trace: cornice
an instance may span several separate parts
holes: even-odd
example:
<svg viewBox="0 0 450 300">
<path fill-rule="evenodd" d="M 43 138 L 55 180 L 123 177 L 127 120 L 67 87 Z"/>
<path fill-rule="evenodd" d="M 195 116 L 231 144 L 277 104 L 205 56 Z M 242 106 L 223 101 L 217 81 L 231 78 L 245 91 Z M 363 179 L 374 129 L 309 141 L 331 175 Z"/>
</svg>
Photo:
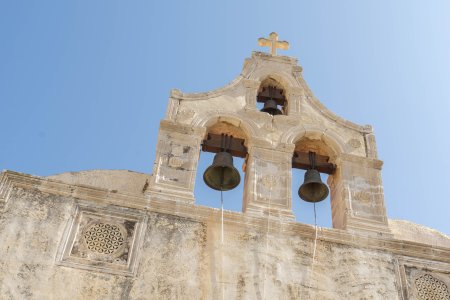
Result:
<svg viewBox="0 0 450 300">
<path fill-rule="evenodd" d="M 25 174 L 7 170 L 0 173 L 0 202 L 7 204 L 10 200 L 11 190 L 15 187 L 27 189 L 36 189 L 42 192 L 68 197 L 77 198 L 100 203 L 105 203 L 139 209 L 146 209 L 148 206 L 148 199 L 142 194 L 137 194 L 125 193 L 114 190 L 103 189 L 85 185 L 74 185 L 65 183 L 61 181 Z"/>
<path fill-rule="evenodd" d="M 241 80 L 243 80 L 243 75 L 239 75 L 229 83 L 224 86 L 207 92 L 193 93 L 185 93 L 178 89 L 172 89 L 170 92 L 170 98 L 189 101 L 204 100 L 217 97 L 226 94 L 227 91 L 231 90 L 240 84 Z"/>
<path fill-rule="evenodd" d="M 351 162 L 356 163 L 363 166 L 376 169 L 381 170 L 383 165 L 383 161 L 373 158 L 364 157 L 351 154 L 342 154 L 340 159 L 343 161 Z"/>
<path fill-rule="evenodd" d="M 185 203 L 174 200 L 161 199 L 157 194 L 133 194 L 93 187 L 85 185 L 72 185 L 59 181 L 11 171 L 5 171 L 0 174 L 0 202 L 7 204 L 10 200 L 11 190 L 15 187 L 27 189 L 36 189 L 42 192 L 100 203 L 180 216 L 196 220 L 200 222 L 209 222 L 220 219 L 220 210 L 212 208 Z M 317 236 L 319 241 L 334 243 L 356 247 L 382 251 L 413 258 L 450 263 L 450 248 L 429 245 L 421 243 L 395 239 L 388 237 L 374 237 L 332 228 L 318 228 Z M 238 212 L 224 211 L 224 221 L 227 226 L 236 226 L 243 230 L 248 229 L 267 230 L 267 218 L 247 215 Z M 313 239 L 315 235 L 315 226 L 288 221 L 282 221 L 274 218 L 270 225 L 270 233 L 275 234 L 283 233 Z"/>
<path fill-rule="evenodd" d="M 282 63 L 290 65 L 295 66 L 299 63 L 298 62 L 297 58 L 288 56 L 280 55 L 272 55 L 268 53 L 256 51 L 252 51 L 252 59 L 259 59 L 267 61 L 271 61 L 279 63 Z"/>
</svg>

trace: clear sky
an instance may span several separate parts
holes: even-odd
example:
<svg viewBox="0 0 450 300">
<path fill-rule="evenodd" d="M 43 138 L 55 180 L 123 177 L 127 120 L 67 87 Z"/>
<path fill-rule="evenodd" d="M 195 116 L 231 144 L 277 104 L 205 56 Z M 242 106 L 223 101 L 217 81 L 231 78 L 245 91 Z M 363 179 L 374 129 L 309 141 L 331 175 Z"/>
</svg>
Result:
<svg viewBox="0 0 450 300">
<path fill-rule="evenodd" d="M 0 168 L 44 176 L 61 172 L 94 169 L 125 169 L 151 174 L 154 158 L 159 121 L 164 115 L 170 89 L 177 88 L 187 92 L 207 91 L 225 85 L 240 73 L 244 59 L 254 51 L 262 51 L 256 40 L 274 31 L 291 44 L 291 48 L 281 54 L 297 57 L 304 70 L 304 77 L 319 100 L 335 113 L 358 124 L 372 124 L 375 130 L 380 158 L 384 161 L 383 176 L 386 206 L 390 218 L 411 220 L 450 234 L 450 103 L 450 1 L 234 1 L 18 1 L 0 1 Z M 295 212 L 299 221 L 312 223 L 311 205 L 302 204 L 296 195 L 301 175 L 296 173 L 293 183 Z M 201 204 L 218 206 L 218 195 L 206 189 L 200 179 L 195 190 Z M 226 208 L 239 210 L 242 192 L 241 188 L 225 194 Z M 331 219 L 328 200 L 318 205 L 319 225 L 329 227 Z M 198 178 L 210 162 L 208 155 L 203 155 Z"/>
</svg>

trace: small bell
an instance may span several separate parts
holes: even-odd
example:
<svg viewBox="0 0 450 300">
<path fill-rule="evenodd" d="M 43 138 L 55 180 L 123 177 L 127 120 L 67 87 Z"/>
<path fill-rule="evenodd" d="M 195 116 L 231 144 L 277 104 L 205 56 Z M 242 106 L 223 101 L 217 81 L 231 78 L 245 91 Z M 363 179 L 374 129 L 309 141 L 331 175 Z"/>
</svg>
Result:
<svg viewBox="0 0 450 300">
<path fill-rule="evenodd" d="M 203 175 L 203 178 L 206 184 L 211 188 L 215 190 L 219 190 L 226 191 L 233 189 L 240 183 L 240 175 L 237 169 L 233 165 L 233 158 L 231 154 L 227 152 L 223 151 L 218 153 L 214 157 L 213 164 L 206 169 Z"/>
<path fill-rule="evenodd" d="M 321 179 L 320 174 L 316 169 L 310 169 L 306 171 L 304 178 L 304 183 L 300 187 L 298 193 L 301 199 L 308 202 L 319 202 L 323 200 L 328 196 L 329 192 L 327 185 L 323 183 Z"/>
<path fill-rule="evenodd" d="M 264 107 L 259 111 L 268 113 L 272 115 L 280 115 L 282 114 L 281 110 L 277 107 L 277 103 L 275 100 L 271 99 L 268 100 L 264 102 Z"/>
</svg>

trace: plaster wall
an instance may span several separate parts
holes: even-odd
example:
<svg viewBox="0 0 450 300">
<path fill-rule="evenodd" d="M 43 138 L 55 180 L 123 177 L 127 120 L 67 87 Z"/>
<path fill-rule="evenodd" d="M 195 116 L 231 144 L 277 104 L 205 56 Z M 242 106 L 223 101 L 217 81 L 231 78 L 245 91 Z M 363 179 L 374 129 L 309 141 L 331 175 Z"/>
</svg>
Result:
<svg viewBox="0 0 450 300">
<path fill-rule="evenodd" d="M 403 298 L 402 277 L 407 282 L 410 271 L 403 272 L 399 258 L 417 259 L 422 265 L 416 263 L 416 274 L 426 264 L 434 263 L 441 279 L 448 284 L 450 277 L 450 251 L 426 244 L 420 252 L 407 242 L 396 241 L 402 245 L 397 247 L 388 246 L 392 239 L 374 240 L 335 229 L 318 229 L 314 263 L 313 258 L 315 230 L 311 226 L 279 219 L 253 218 L 241 213 L 225 212 L 223 244 L 221 240 L 220 212 L 216 209 L 191 205 L 181 206 L 175 201 L 168 206 L 167 201 L 153 201 L 143 194 L 135 194 L 136 200 L 128 202 L 129 193 L 105 193 L 99 198 L 99 193 L 106 190 L 80 185 L 67 184 L 44 178 L 22 176 L 31 181 L 26 186 L 11 184 L 0 220 L 0 299 L 259 299 L 421 299 L 417 298 Z M 119 259 L 108 261 L 105 255 L 88 255 L 89 259 L 80 260 L 73 246 L 82 243 L 88 223 L 82 221 L 88 214 L 95 215 L 97 222 L 120 224 L 119 218 L 132 219 L 143 226 L 140 236 L 135 225 L 128 245 L 127 260 L 136 262 L 127 270 Z M 122 203 L 112 203 L 110 195 L 115 195 Z M 439 251 L 445 251 L 435 262 L 432 258 Z M 74 234 L 73 243 L 67 243 L 68 237 Z M 70 190 L 71 195 L 64 195 L 64 190 Z M 64 256 L 65 248 L 69 249 L 68 256 Z M 79 220 L 78 215 L 87 214 Z M 416 252 L 424 255 L 410 255 Z"/>
<path fill-rule="evenodd" d="M 144 212 L 148 218 L 141 247 L 138 251 L 139 260 L 136 274 L 132 276 L 118 275 L 58 265 L 57 251 L 64 239 L 65 229 L 74 213 L 77 202 L 74 198 L 57 196 L 32 190 L 17 188 L 12 191 L 7 208 L 1 216 L 0 238 L 2 242 L 0 246 L 0 298 L 8 299 L 220 299 L 223 295 L 228 299 L 298 299 L 306 297 L 313 299 L 355 299 L 363 297 L 367 299 L 396 299 L 398 295 L 395 283 L 395 267 L 393 255 L 379 251 L 369 251 L 332 243 L 319 241 L 313 271 L 312 264 L 313 242 L 311 238 L 273 232 L 268 233 L 265 228 L 254 229 L 234 224 L 225 224 L 224 243 L 220 238 L 220 221 L 214 218 L 204 221 L 164 213 Z M 109 211 L 109 206 L 100 206 L 99 211 Z"/>
</svg>

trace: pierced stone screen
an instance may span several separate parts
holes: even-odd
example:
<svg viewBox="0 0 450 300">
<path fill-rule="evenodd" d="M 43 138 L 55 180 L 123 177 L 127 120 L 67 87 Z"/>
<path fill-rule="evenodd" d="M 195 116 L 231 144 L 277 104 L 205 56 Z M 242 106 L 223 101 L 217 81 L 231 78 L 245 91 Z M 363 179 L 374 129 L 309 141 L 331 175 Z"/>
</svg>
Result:
<svg viewBox="0 0 450 300">
<path fill-rule="evenodd" d="M 85 241 L 89 250 L 102 254 L 112 254 L 116 252 L 124 243 L 124 237 L 121 231 L 117 225 L 104 223 L 98 223 L 91 226 L 85 231 L 84 236 Z"/>
<path fill-rule="evenodd" d="M 422 300 L 450 300 L 450 294 L 448 288 L 445 283 L 429 274 L 425 274 L 415 279 L 416 288 L 417 290 L 418 298 Z"/>
</svg>

